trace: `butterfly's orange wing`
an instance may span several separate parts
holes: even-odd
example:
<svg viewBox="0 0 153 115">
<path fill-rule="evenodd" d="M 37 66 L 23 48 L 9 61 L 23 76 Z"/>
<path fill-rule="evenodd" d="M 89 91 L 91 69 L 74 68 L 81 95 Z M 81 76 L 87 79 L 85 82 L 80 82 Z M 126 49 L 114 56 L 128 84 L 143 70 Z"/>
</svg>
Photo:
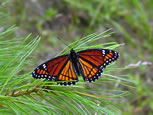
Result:
<svg viewBox="0 0 153 115">
<path fill-rule="evenodd" d="M 78 52 L 79 56 L 79 59 L 78 59 L 81 70 L 81 73 L 85 81 L 87 81 L 91 82 L 97 80 L 99 76 L 100 76 L 103 71 L 103 70 L 106 66 L 107 65 L 112 62 L 118 59 L 119 56 L 117 52 L 115 51 L 104 49 L 88 49 L 90 50 L 86 50 Z"/>
<path fill-rule="evenodd" d="M 78 76 L 77 78 L 76 73 L 73 66 L 72 62 L 71 62 L 69 59 L 60 73 L 58 79 L 58 81 L 64 81 L 57 84 L 64 85 L 72 85 L 70 84 L 74 85 L 78 80 Z M 69 82 L 64 82 L 67 81 Z"/>
<path fill-rule="evenodd" d="M 72 63 L 69 58 L 69 55 L 63 55 L 65 56 L 60 56 L 51 60 L 48 61 L 44 63 L 39 66 L 33 71 L 32 76 L 37 79 L 45 79 L 55 81 L 64 81 L 59 83 L 59 84 L 64 85 L 68 85 L 75 84 L 76 81 L 78 81 L 78 79 L 75 73 Z"/>
<path fill-rule="evenodd" d="M 103 49 L 89 49 L 87 50 L 81 51 L 77 53 L 76 54 L 76 63 L 70 59 L 70 55 L 58 56 L 60 57 L 55 58 L 44 63 L 39 66 L 33 71 L 32 76 L 37 79 L 45 79 L 55 81 L 61 81 L 57 84 L 65 85 L 69 85 L 74 84 L 78 81 L 78 79 L 76 75 L 76 69 L 78 74 L 81 73 L 85 81 L 87 81 L 91 82 L 96 80 L 101 74 L 104 68 L 110 63 L 118 59 L 119 55 L 117 52 L 111 50 Z"/>
</svg>

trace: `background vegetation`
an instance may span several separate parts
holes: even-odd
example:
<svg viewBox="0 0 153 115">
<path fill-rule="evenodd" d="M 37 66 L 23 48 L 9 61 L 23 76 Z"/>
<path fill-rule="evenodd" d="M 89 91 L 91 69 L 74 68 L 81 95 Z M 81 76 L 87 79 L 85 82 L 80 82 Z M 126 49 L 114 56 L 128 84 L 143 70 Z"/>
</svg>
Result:
<svg viewBox="0 0 153 115">
<path fill-rule="evenodd" d="M 131 1 L 125 0 L 94 0 L 96 1 L 90 0 L 39 0 L 1 0 L 0 3 L 0 82 L 0 113 L 13 114 L 29 114 L 29 112 L 32 114 L 67 114 L 69 113 L 74 114 L 78 113 L 85 114 L 123 114 L 127 115 L 132 114 L 152 114 L 153 112 L 153 64 L 153 32 L 152 28 L 153 24 L 153 4 L 151 0 L 135 0 Z M 49 81 L 35 80 L 31 77 L 32 70 L 40 64 L 56 55 L 65 47 L 66 47 L 64 43 L 58 39 L 58 37 L 68 44 L 70 44 L 77 49 L 87 48 L 88 46 L 115 49 L 120 53 L 120 58 L 115 65 L 112 65 L 105 69 L 104 76 L 94 83 L 89 84 L 81 80 L 76 86 L 68 87 L 57 86 L 55 83 Z M 78 46 L 74 42 L 81 38 L 83 38 Z"/>
</svg>

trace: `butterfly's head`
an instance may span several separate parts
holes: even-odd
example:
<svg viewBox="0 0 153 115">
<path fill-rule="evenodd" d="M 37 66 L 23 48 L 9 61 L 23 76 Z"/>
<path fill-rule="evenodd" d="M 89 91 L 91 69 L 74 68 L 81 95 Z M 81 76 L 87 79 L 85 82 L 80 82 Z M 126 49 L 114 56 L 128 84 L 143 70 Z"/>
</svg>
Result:
<svg viewBox="0 0 153 115">
<path fill-rule="evenodd" d="M 71 59 L 72 59 L 76 58 L 76 54 L 74 50 L 72 48 L 70 51 L 70 55 Z"/>
<path fill-rule="evenodd" d="M 75 50 L 74 52 L 73 47 L 70 51 L 70 53 L 75 53 Z"/>
</svg>

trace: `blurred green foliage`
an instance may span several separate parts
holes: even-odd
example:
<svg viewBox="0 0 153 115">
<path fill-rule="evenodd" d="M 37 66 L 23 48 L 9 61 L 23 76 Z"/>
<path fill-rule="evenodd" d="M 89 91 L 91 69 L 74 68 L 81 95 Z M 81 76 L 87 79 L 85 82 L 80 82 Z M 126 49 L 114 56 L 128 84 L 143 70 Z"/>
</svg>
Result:
<svg viewBox="0 0 153 115">
<path fill-rule="evenodd" d="M 34 36 L 40 35 L 42 39 L 40 44 L 37 49 L 33 54 L 34 59 L 31 61 L 36 65 L 38 65 L 45 60 L 49 59 L 66 46 L 62 42 L 57 39 L 57 37 L 62 36 L 61 38 L 68 43 L 72 42 L 73 40 L 77 40 L 81 37 L 95 32 L 101 32 L 111 27 L 115 33 L 107 38 L 98 40 L 93 42 L 92 44 L 96 44 L 100 42 L 112 42 L 116 41 L 120 43 L 126 43 L 118 48 L 121 56 L 117 66 L 118 67 L 123 68 L 117 72 L 113 72 L 115 76 L 119 74 L 125 76 L 119 76 L 124 78 L 125 77 L 132 81 L 136 82 L 136 87 L 134 90 L 129 88 L 127 89 L 131 92 L 131 96 L 126 96 L 121 103 L 125 104 L 125 108 L 122 110 L 122 114 L 128 115 L 131 114 L 153 114 L 153 72 L 152 74 L 153 66 L 151 63 L 153 62 L 153 34 L 152 36 L 153 30 L 152 29 L 153 23 L 152 21 L 153 17 L 152 13 L 153 9 L 153 4 L 151 0 L 135 0 L 131 1 L 125 0 L 110 0 L 112 1 L 104 0 L 83 0 L 85 1 L 77 0 L 43 0 L 45 1 L 37 0 L 12 0 L 7 9 L 4 4 L 8 4 L 9 3 L 4 1 L 1 3 L 0 18 L 1 22 L 0 25 L 2 26 L 7 25 L 8 20 L 4 17 L 8 17 L 7 10 L 9 11 L 9 25 L 16 25 L 21 28 L 16 32 L 16 35 L 21 36 L 26 35 L 32 32 Z M 113 68 L 107 69 L 108 73 L 112 72 Z M 142 63 L 136 63 L 140 61 Z M 130 64 L 134 64 L 131 67 Z M 113 82 L 109 79 L 108 81 Z M 120 87 L 123 89 L 125 87 Z"/>
</svg>

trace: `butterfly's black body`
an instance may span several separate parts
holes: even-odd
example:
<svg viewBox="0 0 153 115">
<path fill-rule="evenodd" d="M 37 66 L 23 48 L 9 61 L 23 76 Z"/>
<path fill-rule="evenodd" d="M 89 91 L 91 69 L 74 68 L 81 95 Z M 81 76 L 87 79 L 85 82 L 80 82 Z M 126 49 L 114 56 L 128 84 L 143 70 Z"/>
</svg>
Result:
<svg viewBox="0 0 153 115">
<path fill-rule="evenodd" d="M 106 66 L 112 62 L 118 59 L 119 55 L 116 51 L 111 50 L 107 49 L 91 49 L 83 50 L 79 52 L 76 52 L 72 49 L 71 49 L 69 54 L 57 57 L 47 61 L 39 66 L 33 71 L 32 76 L 37 79 L 46 79 L 54 81 L 63 81 L 57 84 L 64 85 L 74 85 L 78 80 L 77 74 L 78 75 L 82 75 L 82 76 L 85 81 L 92 82 L 98 79 L 101 74 Z"/>
<path fill-rule="evenodd" d="M 70 55 L 69 56 L 70 60 L 72 63 L 77 74 L 80 75 L 79 66 L 78 62 L 77 64 L 78 60 L 78 56 L 76 52 L 72 49 L 70 51 Z"/>
</svg>

